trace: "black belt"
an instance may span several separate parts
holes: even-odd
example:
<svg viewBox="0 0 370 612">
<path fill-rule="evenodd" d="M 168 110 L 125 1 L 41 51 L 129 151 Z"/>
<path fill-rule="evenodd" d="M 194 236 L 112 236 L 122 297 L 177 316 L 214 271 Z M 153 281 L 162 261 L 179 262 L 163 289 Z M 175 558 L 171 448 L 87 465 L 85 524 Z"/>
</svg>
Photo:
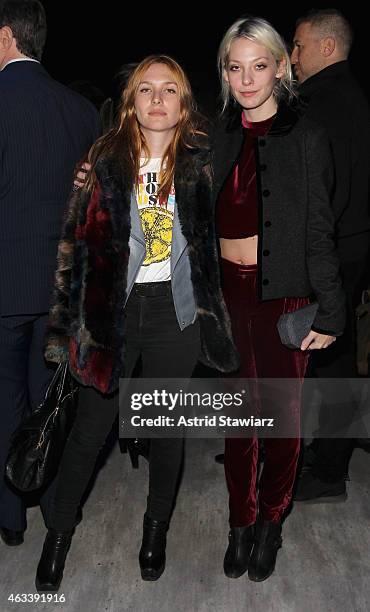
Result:
<svg viewBox="0 0 370 612">
<path fill-rule="evenodd" d="M 172 294 L 171 289 L 171 281 L 164 281 L 162 282 L 136 283 L 133 285 L 132 292 L 134 295 L 151 297 L 152 296 L 168 296 Z"/>
</svg>

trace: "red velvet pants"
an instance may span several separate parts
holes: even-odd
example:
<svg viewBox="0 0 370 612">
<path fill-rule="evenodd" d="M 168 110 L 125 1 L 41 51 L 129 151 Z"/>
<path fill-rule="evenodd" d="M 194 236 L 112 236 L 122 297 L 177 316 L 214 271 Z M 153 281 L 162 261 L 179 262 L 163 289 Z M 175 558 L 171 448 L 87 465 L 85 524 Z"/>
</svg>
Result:
<svg viewBox="0 0 370 612">
<path fill-rule="evenodd" d="M 287 401 L 280 410 L 285 410 L 283 417 L 293 423 L 297 434 L 296 438 L 264 438 L 265 460 L 257 494 L 258 437 L 240 439 L 230 438 L 225 440 L 225 473 L 229 493 L 230 525 L 234 527 L 250 525 L 256 521 L 257 510 L 264 520 L 279 521 L 284 511 L 290 503 L 295 476 L 300 444 L 300 394 L 309 355 L 298 350 L 291 350 L 282 345 L 276 326 L 279 317 L 282 313 L 294 311 L 308 303 L 308 298 L 285 298 L 261 302 L 257 296 L 257 266 L 235 264 L 221 258 L 224 296 L 230 315 L 234 340 L 241 358 L 241 367 L 231 376 L 241 378 L 295 378 L 299 381 L 297 386 L 289 386 Z M 259 409 L 263 417 L 263 405 L 259 405 Z"/>
</svg>

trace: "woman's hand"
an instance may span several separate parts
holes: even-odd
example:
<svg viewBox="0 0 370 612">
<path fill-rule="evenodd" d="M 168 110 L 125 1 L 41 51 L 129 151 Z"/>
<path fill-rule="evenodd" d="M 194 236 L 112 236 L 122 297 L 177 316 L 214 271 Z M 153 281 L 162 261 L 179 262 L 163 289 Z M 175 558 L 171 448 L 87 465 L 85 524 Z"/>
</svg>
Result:
<svg viewBox="0 0 370 612">
<path fill-rule="evenodd" d="M 91 166 L 89 163 L 86 162 L 82 164 L 82 165 L 78 170 L 74 178 L 74 188 L 77 189 L 81 188 L 84 186 L 86 179 L 86 175 L 89 170 L 90 170 Z"/>
<path fill-rule="evenodd" d="M 328 335 L 316 332 L 311 330 L 308 335 L 304 338 L 300 347 L 302 351 L 307 350 L 319 349 L 326 348 L 332 344 L 336 340 L 335 336 Z"/>
</svg>

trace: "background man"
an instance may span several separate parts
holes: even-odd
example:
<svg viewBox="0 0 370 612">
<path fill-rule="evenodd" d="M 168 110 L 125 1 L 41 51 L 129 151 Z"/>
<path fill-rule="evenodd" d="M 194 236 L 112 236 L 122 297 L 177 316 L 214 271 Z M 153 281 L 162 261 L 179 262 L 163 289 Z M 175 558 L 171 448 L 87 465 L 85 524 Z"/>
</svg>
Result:
<svg viewBox="0 0 370 612">
<path fill-rule="evenodd" d="M 335 166 L 336 184 L 333 200 L 333 207 L 336 221 L 336 236 L 343 284 L 347 299 L 347 324 L 345 332 L 328 351 L 313 351 L 311 357 L 311 371 L 309 375 L 321 378 L 336 378 L 332 385 L 321 385 L 324 396 L 320 416 L 321 424 L 328 422 L 332 432 L 336 426 L 346 435 L 345 423 L 349 424 L 356 410 L 356 402 L 352 399 L 348 384 L 343 379 L 356 377 L 355 306 L 359 303 L 370 240 L 369 196 L 370 122 L 369 106 L 365 97 L 351 74 L 348 58 L 353 38 L 351 27 L 342 14 L 336 9 L 314 10 L 298 20 L 294 37 L 294 47 L 291 58 L 300 86 L 300 94 L 308 103 L 306 112 L 308 116 L 325 127 L 330 138 Z M 322 438 L 314 440 L 306 457 L 306 463 L 311 459 L 310 471 L 304 471 L 299 481 L 295 499 L 299 501 L 340 501 L 346 498 L 345 479 L 355 440 L 348 438 Z M 338 397 L 338 403 L 333 403 L 334 395 Z"/>
<path fill-rule="evenodd" d="M 46 36 L 46 25 L 44 9 L 38 0 L 6 0 L 0 2 L 0 261 L 0 388 L 1 400 L 0 423 L 0 535 L 7 545 L 21 544 L 26 526 L 26 510 L 24 500 L 10 489 L 4 480 L 4 465 L 8 451 L 10 437 L 28 411 L 38 405 L 53 373 L 44 363 L 42 346 L 50 294 L 56 263 L 56 253 L 64 209 L 72 183 L 74 166 L 82 158 L 99 134 L 99 116 L 88 101 L 51 78 L 40 63 Z M 51 496 L 50 490 L 42 496 L 41 505 L 45 521 Z"/>
</svg>

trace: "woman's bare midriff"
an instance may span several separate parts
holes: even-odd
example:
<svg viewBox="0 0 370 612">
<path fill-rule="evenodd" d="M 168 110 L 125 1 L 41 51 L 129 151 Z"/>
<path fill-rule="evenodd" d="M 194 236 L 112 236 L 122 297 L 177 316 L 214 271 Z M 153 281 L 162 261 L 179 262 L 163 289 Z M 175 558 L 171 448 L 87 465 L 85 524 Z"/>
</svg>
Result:
<svg viewBox="0 0 370 612">
<path fill-rule="evenodd" d="M 220 238 L 221 257 L 232 262 L 244 265 L 252 265 L 257 263 L 257 253 L 258 237 L 256 234 L 255 236 L 241 239 L 230 239 Z"/>
</svg>

